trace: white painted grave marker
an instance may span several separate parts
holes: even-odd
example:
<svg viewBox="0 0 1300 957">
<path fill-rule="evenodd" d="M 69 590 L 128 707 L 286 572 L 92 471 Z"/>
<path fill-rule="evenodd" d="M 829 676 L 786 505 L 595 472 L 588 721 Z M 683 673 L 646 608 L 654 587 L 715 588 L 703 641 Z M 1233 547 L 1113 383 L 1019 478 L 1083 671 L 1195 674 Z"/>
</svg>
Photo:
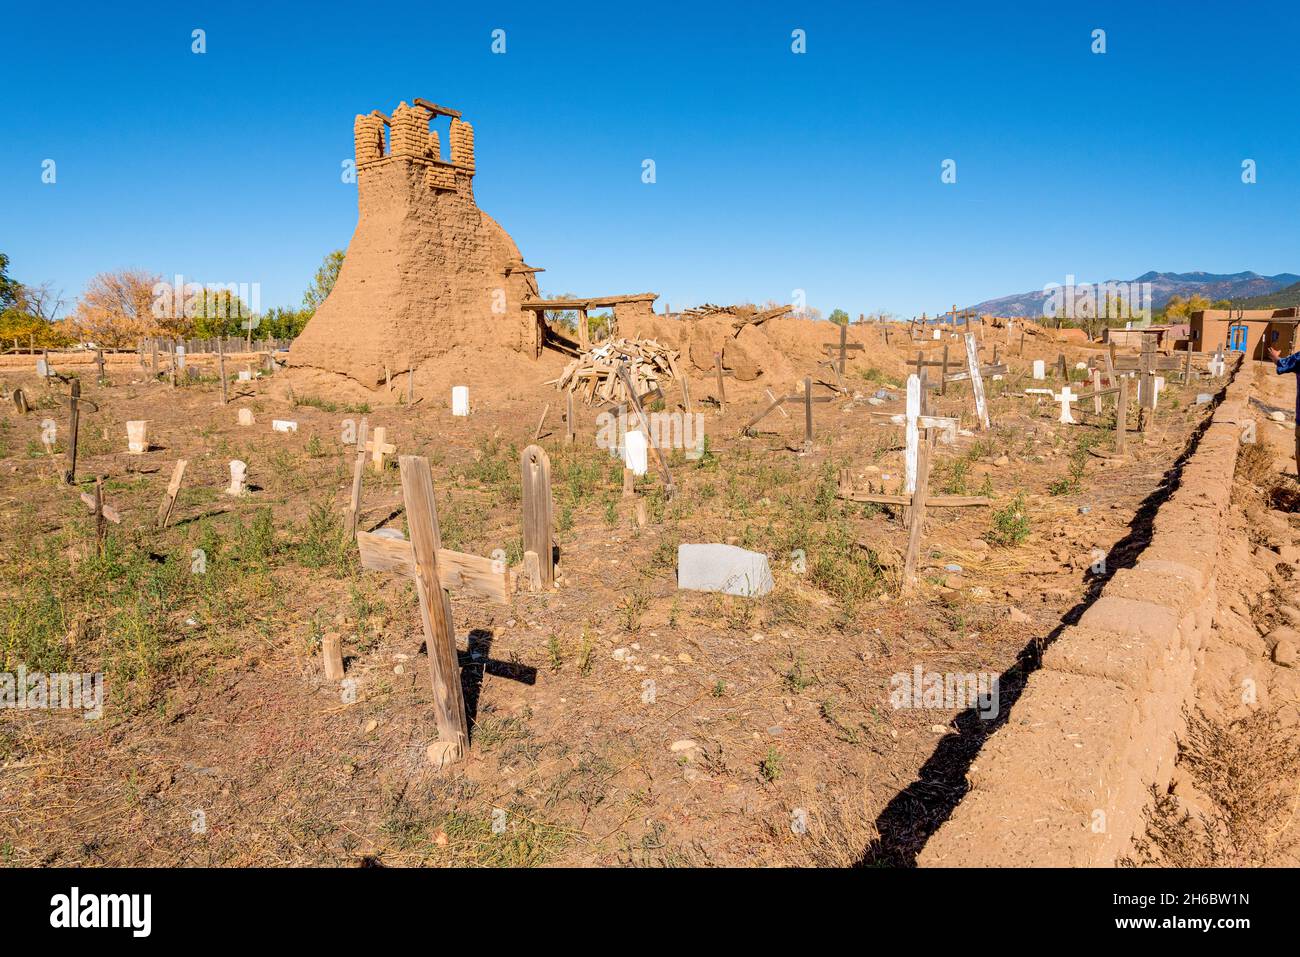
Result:
<svg viewBox="0 0 1300 957">
<path fill-rule="evenodd" d="M 1039 359 L 1035 359 L 1033 362 L 1033 368 L 1032 377 L 1036 380 L 1045 380 L 1045 360 Z"/>
<path fill-rule="evenodd" d="M 243 496 L 246 492 L 246 473 L 247 467 L 246 463 L 240 460 L 233 460 L 229 463 L 231 476 L 230 485 L 225 493 L 232 496 Z"/>
<path fill-rule="evenodd" d="M 291 432 L 296 433 L 298 429 L 297 421 L 283 420 L 273 420 L 272 426 L 274 431 L 281 432 Z"/>
<path fill-rule="evenodd" d="M 467 386 L 454 386 L 452 390 L 452 415 L 457 416 L 464 417 L 469 415 L 469 391 Z"/>
<path fill-rule="evenodd" d="M 238 424 L 241 426 L 250 426 L 254 424 L 254 418 L 253 411 L 248 408 L 240 408 L 238 411 Z"/>
<path fill-rule="evenodd" d="M 648 469 L 648 441 L 644 433 L 638 429 L 633 429 L 626 433 L 624 441 L 624 459 L 625 467 L 629 469 L 637 476 L 644 476 Z"/>
<path fill-rule="evenodd" d="M 1053 399 L 1061 404 L 1061 411 L 1059 422 L 1063 424 L 1077 424 L 1071 413 L 1071 403 L 1077 401 L 1078 397 L 1072 393 L 1071 389 L 1068 385 L 1063 387 L 1061 393 L 1053 395 Z"/>
<path fill-rule="evenodd" d="M 143 420 L 127 421 L 128 449 L 129 454 L 142 454 L 148 451 L 149 446 L 147 438 L 147 421 Z"/>
<path fill-rule="evenodd" d="M 252 376 L 250 370 L 240 370 L 238 373 L 238 381 L 251 381 Z"/>
</svg>

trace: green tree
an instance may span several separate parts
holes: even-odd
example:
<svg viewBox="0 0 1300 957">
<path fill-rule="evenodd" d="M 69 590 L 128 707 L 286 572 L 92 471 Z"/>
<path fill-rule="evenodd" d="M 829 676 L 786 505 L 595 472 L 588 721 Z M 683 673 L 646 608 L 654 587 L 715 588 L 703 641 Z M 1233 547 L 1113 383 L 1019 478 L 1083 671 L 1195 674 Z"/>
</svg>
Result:
<svg viewBox="0 0 1300 957">
<path fill-rule="evenodd" d="M 849 315 L 842 309 L 836 308 L 831 313 L 828 318 L 833 323 L 847 326 L 850 321 Z"/>
<path fill-rule="evenodd" d="M 17 300 L 20 284 L 9 277 L 8 273 L 9 259 L 6 254 L 0 252 L 0 312 L 3 312 L 14 306 Z"/>
<path fill-rule="evenodd" d="M 309 319 L 325 300 L 334 286 L 345 258 L 345 251 L 336 250 L 326 255 L 311 284 L 303 295 L 303 310 Z"/>
</svg>

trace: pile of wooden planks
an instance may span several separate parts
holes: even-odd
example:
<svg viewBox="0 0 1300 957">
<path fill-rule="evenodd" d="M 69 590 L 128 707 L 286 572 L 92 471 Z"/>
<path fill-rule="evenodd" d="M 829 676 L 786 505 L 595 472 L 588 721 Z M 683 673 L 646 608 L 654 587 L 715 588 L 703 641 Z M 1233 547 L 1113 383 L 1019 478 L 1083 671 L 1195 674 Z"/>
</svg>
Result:
<svg viewBox="0 0 1300 957">
<path fill-rule="evenodd" d="M 733 318 L 733 336 L 738 335 L 743 328 L 749 325 L 759 325 L 768 320 L 789 314 L 793 310 L 793 306 L 788 304 L 760 310 L 751 305 L 742 305 L 720 306 L 713 304 L 704 304 L 684 311 L 681 315 L 683 319 L 699 319 L 707 317 L 716 317 L 729 316 Z"/>
<path fill-rule="evenodd" d="M 676 377 L 678 354 L 652 339 L 632 339 L 621 338 L 607 341 L 582 353 L 567 366 L 559 378 L 554 380 L 560 390 L 567 390 L 578 394 L 587 405 L 620 404 L 628 400 L 627 388 L 619 374 L 619 366 L 627 366 L 628 379 L 636 390 L 638 398 L 660 391 L 660 381 Z"/>
</svg>

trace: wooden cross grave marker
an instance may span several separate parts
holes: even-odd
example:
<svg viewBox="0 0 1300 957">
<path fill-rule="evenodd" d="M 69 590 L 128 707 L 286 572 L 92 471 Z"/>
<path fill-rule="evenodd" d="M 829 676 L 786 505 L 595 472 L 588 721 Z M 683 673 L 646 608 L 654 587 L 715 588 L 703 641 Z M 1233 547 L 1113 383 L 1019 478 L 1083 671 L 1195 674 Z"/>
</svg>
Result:
<svg viewBox="0 0 1300 957">
<path fill-rule="evenodd" d="M 395 445 L 386 442 L 386 428 L 381 426 L 373 429 L 373 438 L 364 445 L 365 450 L 371 452 L 373 471 L 382 472 L 384 467 L 384 456 L 396 452 Z"/>
<path fill-rule="evenodd" d="M 847 324 L 839 326 L 839 342 L 824 344 L 822 349 L 832 355 L 838 351 L 838 372 L 842 376 L 846 373 L 847 351 L 865 351 L 865 346 L 861 343 L 848 344 L 847 339 Z"/>
<path fill-rule="evenodd" d="M 121 525 L 121 517 L 115 509 L 105 503 L 103 499 L 102 478 L 96 477 L 94 494 L 82 492 L 79 498 L 92 510 L 96 523 L 96 542 L 97 554 L 102 555 L 106 529 L 106 521 Z"/>
<path fill-rule="evenodd" d="M 717 393 L 716 400 L 718 403 L 720 413 L 725 411 L 726 399 L 724 377 L 734 375 L 733 372 L 724 370 L 723 365 L 722 352 L 715 352 L 714 356 L 715 360 L 715 368 Z M 635 394 L 631 390 L 629 394 Z"/>
<path fill-rule="evenodd" d="M 627 392 L 628 399 L 636 414 L 641 428 L 647 437 L 653 435 L 648 419 L 628 373 L 627 360 L 625 359 L 618 365 L 617 370 Z M 675 493 L 675 486 L 665 457 L 657 442 L 651 442 L 655 454 L 657 466 L 664 481 L 666 497 L 671 500 Z M 721 354 L 717 352 L 719 374 L 721 375 Z"/>
<path fill-rule="evenodd" d="M 428 659 L 439 740 L 429 747 L 429 757 L 438 767 L 462 759 L 468 744 L 468 728 L 449 600 L 443 590 L 460 587 L 475 595 L 502 604 L 509 604 L 509 573 L 502 562 L 441 548 L 432 477 L 427 458 L 406 455 L 398 456 L 404 503 L 410 535 L 409 541 L 361 531 L 356 536 L 362 567 L 415 580 Z"/>
<path fill-rule="evenodd" d="M 915 585 L 926 507 L 991 506 L 991 500 L 980 496 L 943 495 L 932 497 L 927 493 L 931 454 L 940 431 L 956 432 L 956 420 L 925 415 L 923 401 L 925 394 L 923 376 L 909 375 L 907 385 L 908 411 L 903 417 L 889 416 L 892 421 L 902 419 L 906 427 L 905 482 L 903 494 L 893 495 L 863 493 L 841 486 L 839 497 L 855 501 L 907 506 L 908 538 L 904 561 L 903 583 L 906 591 Z"/>
<path fill-rule="evenodd" d="M 742 427 L 741 434 L 751 434 L 754 426 L 773 411 L 779 409 L 784 403 L 800 404 L 805 407 L 805 432 L 803 449 L 806 453 L 813 448 L 813 420 L 812 407 L 814 403 L 823 403 L 833 401 L 834 396 L 812 396 L 812 377 L 804 377 L 804 391 L 774 398 L 769 391 L 768 396 L 773 401 Z"/>
</svg>

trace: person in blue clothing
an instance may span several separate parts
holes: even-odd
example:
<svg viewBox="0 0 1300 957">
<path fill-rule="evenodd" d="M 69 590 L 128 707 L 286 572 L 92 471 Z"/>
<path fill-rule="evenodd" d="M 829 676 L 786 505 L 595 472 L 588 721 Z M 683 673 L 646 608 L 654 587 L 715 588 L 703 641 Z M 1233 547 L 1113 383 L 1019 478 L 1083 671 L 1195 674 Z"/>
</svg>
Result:
<svg viewBox="0 0 1300 957">
<path fill-rule="evenodd" d="M 1292 373 L 1297 375 L 1296 421 L 1295 432 L 1295 458 L 1297 470 L 1297 477 L 1300 478 L 1300 352 L 1283 357 L 1278 350 L 1270 347 L 1268 351 L 1269 358 L 1274 361 L 1277 375 Z"/>
</svg>

